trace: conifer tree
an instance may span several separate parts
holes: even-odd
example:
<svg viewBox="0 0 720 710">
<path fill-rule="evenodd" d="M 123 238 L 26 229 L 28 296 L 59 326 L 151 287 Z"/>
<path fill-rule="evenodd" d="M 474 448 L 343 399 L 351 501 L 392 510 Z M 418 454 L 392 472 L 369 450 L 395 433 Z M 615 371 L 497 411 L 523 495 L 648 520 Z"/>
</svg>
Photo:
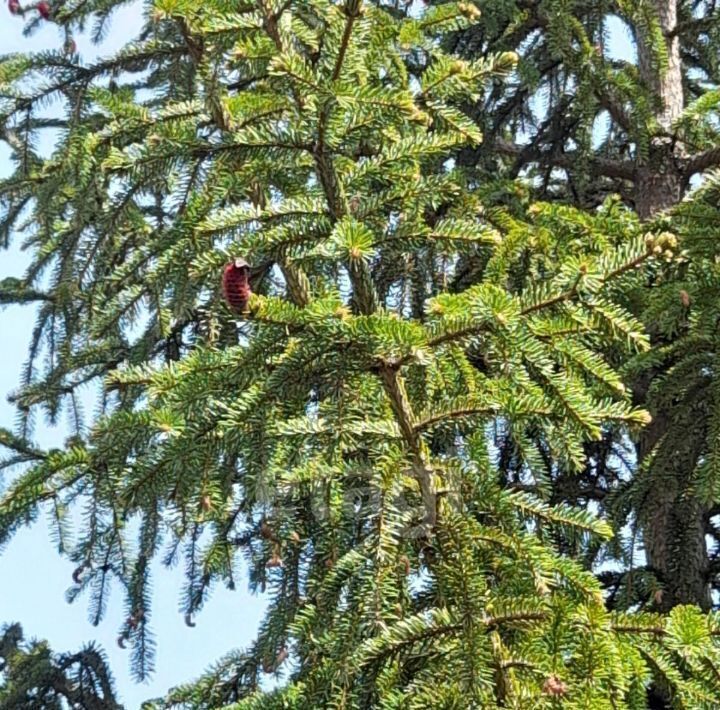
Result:
<svg viewBox="0 0 720 710">
<path fill-rule="evenodd" d="M 482 14 L 473 26 L 453 34 L 447 46 L 467 58 L 511 48 L 521 55 L 514 82 L 498 83 L 469 111 L 486 133 L 481 145 L 462 148 L 457 160 L 477 175 L 511 178 L 522 174 L 534 183 L 534 197 L 593 209 L 615 194 L 643 220 L 687 235 L 683 246 L 697 258 L 681 267 L 649 268 L 628 292 L 624 304 L 645 323 L 654 348 L 627 368 L 627 381 L 636 403 L 651 410 L 654 421 L 635 442 L 634 451 L 626 451 L 624 432 L 609 433 L 601 446 L 591 446 L 590 465 L 582 481 L 556 472 L 554 494 L 559 501 L 592 502 L 614 512 L 618 531 L 630 523 L 633 531 L 623 552 L 623 572 L 606 576 L 616 598 L 629 598 L 666 610 L 684 602 L 710 608 L 719 588 L 717 557 L 718 470 L 715 462 L 717 419 L 714 336 L 709 330 L 716 308 L 707 294 L 714 292 L 715 252 L 705 241 L 718 216 L 707 202 L 712 185 L 694 207 L 679 206 L 693 183 L 708 179 L 720 164 L 720 137 L 717 129 L 720 43 L 720 13 L 715 1 L 653 0 L 646 2 L 558 2 L 554 0 L 519 0 L 510 3 L 478 2 Z M 630 42 L 624 57 L 617 52 L 619 32 Z M 632 556 L 643 544 L 646 562 L 639 568 Z M 682 214 L 679 225 L 672 223 L 675 210 Z M 623 457 L 629 465 L 616 465 Z"/>
<path fill-rule="evenodd" d="M 26 642 L 21 628 L 17 623 L 3 628 L 0 634 L 0 707 L 17 710 L 62 710 L 66 708 L 81 710 L 120 710 L 121 706 L 115 700 L 113 682 L 103 654 L 91 645 L 77 653 L 54 656 L 44 642 Z"/>
<path fill-rule="evenodd" d="M 2 301 L 40 304 L 25 380 L 15 399 L 23 416 L 18 432 L 2 431 L 7 465 L 25 465 L 0 499 L 0 543 L 48 507 L 62 548 L 77 565 L 71 599 L 88 592 L 94 621 L 101 621 L 111 584 L 124 588 L 128 614 L 118 634 L 140 679 L 152 671 L 150 561 L 185 564 L 182 612 L 192 626 L 215 583 L 233 587 L 244 564 L 252 587 L 270 598 L 268 614 L 252 647 L 227 657 L 206 678 L 173 692 L 155 706 L 239 707 L 645 707 L 651 681 L 687 708 L 714 708 L 719 691 L 719 621 L 693 607 L 678 607 L 668 616 L 609 612 L 589 562 L 611 528 L 587 510 L 548 502 L 538 441 L 566 472 L 583 470 L 587 446 L 613 427 L 636 430 L 646 423 L 606 353 L 630 355 L 648 349 L 642 325 L 622 303 L 640 268 L 664 258 L 677 262 L 675 233 L 644 224 L 616 199 L 607 199 L 595 214 L 527 198 L 527 189 L 518 182 L 511 205 L 498 198 L 496 185 L 461 168 L 453 157 L 484 139 L 468 108 L 516 70 L 517 54 L 507 51 L 464 60 L 444 49 L 443 37 L 479 21 L 475 5 L 452 2 L 413 14 L 356 0 L 228 4 L 162 0 L 149 10 L 146 31 L 117 55 L 85 67 L 68 47 L 0 62 L 2 136 L 12 148 L 17 171 L 0 186 L 5 237 L 23 231 L 35 259 L 26 275 L 2 283 Z M 31 441 L 35 411 L 54 419 L 69 411 L 76 428 L 63 450 L 43 451 Z M 112 6 L 68 3 L 52 7 L 51 19 L 73 34 L 98 13 L 101 27 Z M 524 464 L 510 483 L 502 477 L 494 440 L 510 440 Z M 101 411 L 85 423 L 78 398 L 82 386 L 103 380 Z M 33 148 L 41 131 L 59 128 L 58 144 L 49 158 Z M 472 285 L 450 288 L 467 262 L 474 263 Z M 287 682 L 269 692 L 262 678 L 282 672 Z M 49 99 L 58 99 L 60 119 L 42 114 Z M 228 264 L 243 273 L 223 282 Z M 82 512 L 82 523 L 71 530 L 72 511 Z"/>
</svg>

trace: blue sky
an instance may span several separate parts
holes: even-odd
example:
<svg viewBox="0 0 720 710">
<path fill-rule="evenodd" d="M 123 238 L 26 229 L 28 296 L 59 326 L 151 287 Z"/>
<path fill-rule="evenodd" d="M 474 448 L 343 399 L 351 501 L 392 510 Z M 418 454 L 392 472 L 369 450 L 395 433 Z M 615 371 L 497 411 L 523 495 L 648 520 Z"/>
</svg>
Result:
<svg viewBox="0 0 720 710">
<path fill-rule="evenodd" d="M 65 600 L 65 592 L 72 584 L 71 576 L 74 565 L 60 558 L 48 536 L 47 522 L 42 518 L 30 528 L 19 532 L 0 556 L 0 623 L 19 621 L 28 636 L 48 639 L 55 651 L 73 651 L 92 640 L 102 645 L 108 654 L 121 700 L 129 710 L 139 707 L 142 700 L 163 694 L 168 688 L 197 676 L 212 663 L 231 649 L 246 645 L 255 637 L 265 602 L 248 594 L 246 580 L 241 580 L 235 593 L 218 587 L 196 621 L 196 628 L 187 628 L 178 609 L 182 569 L 155 569 L 152 625 L 157 643 L 156 673 L 149 684 L 137 685 L 131 679 L 128 665 L 129 651 L 122 651 L 116 644 L 118 629 L 125 617 L 119 588 L 111 600 L 106 618 L 99 627 L 92 627 L 87 618 L 86 596 L 69 605 Z M 0 311 L 0 426 L 12 428 L 15 422 L 15 413 L 4 397 L 18 386 L 35 317 L 33 308 L 13 306 Z M 55 26 L 49 23 L 30 38 L 22 37 L 22 20 L 7 16 L 4 4 L 0 9 L 3 14 L 2 52 L 38 51 L 62 46 L 63 38 Z M 109 54 L 138 30 L 142 19 L 136 6 L 122 9 L 116 17 L 107 40 L 98 48 L 81 39 L 77 43 L 83 59 L 87 63 L 96 53 Z M 0 253 L 0 278 L 22 275 L 30 258 L 15 243 L 9 251 Z M 38 420 L 35 437 L 44 445 L 61 445 L 65 432 L 64 426 L 53 429 Z M 7 149 L 0 145 L 0 176 L 6 176 L 10 168 Z"/>
</svg>

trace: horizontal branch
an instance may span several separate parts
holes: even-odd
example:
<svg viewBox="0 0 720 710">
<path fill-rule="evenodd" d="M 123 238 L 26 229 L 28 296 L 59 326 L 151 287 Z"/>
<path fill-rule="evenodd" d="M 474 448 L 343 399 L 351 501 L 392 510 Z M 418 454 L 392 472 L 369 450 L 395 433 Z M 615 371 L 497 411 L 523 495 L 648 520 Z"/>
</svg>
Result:
<svg viewBox="0 0 720 710">
<path fill-rule="evenodd" d="M 519 312 L 519 316 L 527 316 L 544 309 L 573 299 L 577 294 L 580 281 L 580 276 L 571 287 L 562 293 L 526 307 Z M 470 326 L 454 331 L 444 333 L 428 340 L 427 345 L 433 347 L 452 341 L 456 341 L 471 336 L 480 334 L 488 329 L 488 323 L 477 326 Z M 633 269 L 651 257 L 651 252 L 646 252 L 606 274 L 602 279 L 603 284 Z M 394 360 L 392 364 L 396 367 L 404 365 L 412 358 L 409 354 Z"/>
<path fill-rule="evenodd" d="M 685 167 L 684 176 L 687 179 L 698 173 L 702 172 L 716 166 L 720 165 L 720 146 L 704 151 L 695 155 L 688 159 Z"/>
<path fill-rule="evenodd" d="M 670 39 L 688 32 L 693 35 L 694 40 L 699 33 L 704 33 L 716 27 L 720 19 L 720 10 L 703 17 L 696 17 L 683 21 L 678 22 L 675 27 L 665 32 L 665 36 Z"/>
<path fill-rule="evenodd" d="M 471 407 L 442 412 L 416 423 L 414 427 L 416 431 L 422 431 L 435 424 L 446 419 L 452 419 L 460 417 L 464 417 L 477 416 L 485 414 L 497 414 L 499 408 L 493 407 L 485 407 L 475 408 Z"/>
<path fill-rule="evenodd" d="M 500 139 L 496 139 L 493 144 L 494 148 L 502 154 L 514 157 L 526 163 L 536 162 L 570 170 L 584 163 L 589 167 L 591 173 L 595 175 L 626 180 L 635 180 L 635 164 L 631 162 L 599 157 L 587 158 L 574 151 L 560 154 L 551 154 L 540 151 L 530 145 L 525 146 Z"/>
</svg>

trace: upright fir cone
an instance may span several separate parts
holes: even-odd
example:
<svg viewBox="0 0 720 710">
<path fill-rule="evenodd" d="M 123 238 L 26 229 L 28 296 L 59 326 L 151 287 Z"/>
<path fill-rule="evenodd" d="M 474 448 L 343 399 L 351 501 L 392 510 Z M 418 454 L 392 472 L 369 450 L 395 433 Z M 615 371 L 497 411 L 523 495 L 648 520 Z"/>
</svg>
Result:
<svg viewBox="0 0 720 710">
<path fill-rule="evenodd" d="M 43 0 L 37 4 L 37 8 L 38 12 L 43 19 L 48 20 L 50 19 L 51 12 L 51 8 L 49 4 Z"/>
<path fill-rule="evenodd" d="M 14 15 L 18 15 L 22 13 L 22 9 L 19 0 L 8 0 L 8 9 L 10 13 Z"/>
<path fill-rule="evenodd" d="M 243 258 L 238 258 L 225 266 L 223 277 L 223 291 L 225 299 L 231 309 L 238 313 L 243 313 L 247 312 L 247 305 L 251 292 L 249 282 L 249 265 Z"/>
</svg>

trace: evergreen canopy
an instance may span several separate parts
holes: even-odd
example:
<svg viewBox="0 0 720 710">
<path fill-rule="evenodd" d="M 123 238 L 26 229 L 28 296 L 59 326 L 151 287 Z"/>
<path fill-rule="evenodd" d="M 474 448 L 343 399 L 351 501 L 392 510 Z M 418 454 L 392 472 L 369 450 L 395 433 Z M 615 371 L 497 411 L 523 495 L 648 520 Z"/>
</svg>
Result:
<svg viewBox="0 0 720 710">
<path fill-rule="evenodd" d="M 74 654 L 53 655 L 45 642 L 26 642 L 20 625 L 14 624 L 2 628 L 0 638 L 0 670 L 3 680 L 0 690 L 0 707 L 18 710 L 63 710 L 68 707 L 86 710 L 121 710 L 122 706 L 116 702 L 112 678 L 109 673 L 104 655 L 91 645 Z"/>
<path fill-rule="evenodd" d="M 632 362 L 620 355 L 616 360 L 636 404 L 649 408 L 654 421 L 631 446 L 630 475 L 616 461 L 626 457 L 627 442 L 623 431 L 608 432 L 601 443 L 587 447 L 588 462 L 580 477 L 557 468 L 551 475 L 554 498 L 575 504 L 597 506 L 613 519 L 617 542 L 624 542 L 622 570 L 603 574 L 614 601 L 625 600 L 666 611 L 679 604 L 694 603 L 706 610 L 717 604 L 720 582 L 718 516 L 717 418 L 720 414 L 715 393 L 717 300 L 716 253 L 712 240 L 717 231 L 717 168 L 720 164 L 718 99 L 720 84 L 720 17 L 715 0 L 659 0 L 623 2 L 480 1 L 481 20 L 450 36 L 448 45 L 466 59 L 513 47 L 521 55 L 514 81 L 497 84 L 469 109 L 485 134 L 480 146 L 462 148 L 457 162 L 479 179 L 522 176 L 531 182 L 535 199 L 552 200 L 594 210 L 613 194 L 643 219 L 666 220 L 692 258 L 669 268 L 650 268 L 626 295 L 625 305 L 642 320 L 654 347 Z M 690 195 L 690 186 L 704 183 L 703 192 Z M 637 560 L 633 553 L 642 542 L 645 555 Z"/>
<path fill-rule="evenodd" d="M 2 136 L 12 148 L 17 171 L 0 185 L 4 238 L 23 232 L 34 261 L 24 277 L 2 282 L 2 303 L 39 302 L 39 311 L 25 381 L 15 400 L 23 416 L 19 432 L 1 431 L 9 465 L 24 465 L 0 499 L 0 543 L 46 508 L 53 512 L 60 549 L 78 564 L 70 597 L 89 592 L 93 621 L 101 621 L 111 583 L 125 589 L 128 614 L 119 634 L 139 679 L 153 671 L 149 563 L 156 557 L 186 565 L 182 610 L 191 625 L 215 583 L 234 586 L 242 568 L 249 571 L 251 589 L 269 594 L 269 611 L 253 646 L 227 657 L 203 679 L 173 692 L 156 707 L 511 707 L 644 708 L 651 682 L 684 708 L 714 708 L 720 691 L 720 619 L 693 606 L 677 606 L 669 615 L 608 610 L 596 572 L 614 531 L 590 510 L 552 500 L 552 471 L 583 471 L 589 445 L 613 432 L 636 433 L 651 417 L 632 402 L 616 363 L 649 350 L 650 341 L 629 297 L 651 273 L 673 274 L 688 263 L 677 241 L 692 214 L 648 224 L 613 195 L 592 212 L 533 196 L 528 184 L 492 179 L 465 168 L 457 156 L 484 141 L 470 107 L 517 74 L 518 55 L 510 50 L 465 60 L 449 50 L 447 38 L 479 21 L 475 5 L 451 2 L 410 13 L 357 0 L 227 4 L 162 0 L 150 9 L 146 31 L 117 55 L 85 67 L 72 49 L 4 58 L 0 64 Z M 224 265 L 236 256 L 253 264 L 250 314 L 240 319 L 223 304 L 219 284 Z M 32 415 L 39 410 L 55 421 L 64 408 L 72 414 L 76 429 L 63 450 L 43 451 L 32 443 Z M 52 18 L 72 31 L 109 6 L 57 5 Z M 103 378 L 101 409 L 87 427 L 80 410 L 80 390 Z M 48 158 L 33 147 L 44 129 L 57 129 L 60 139 Z M 282 672 L 286 682 L 268 691 L 262 675 Z M 499 448 L 519 462 L 510 481 Z M 60 101 L 61 117 L 42 112 L 50 99 Z"/>
</svg>

